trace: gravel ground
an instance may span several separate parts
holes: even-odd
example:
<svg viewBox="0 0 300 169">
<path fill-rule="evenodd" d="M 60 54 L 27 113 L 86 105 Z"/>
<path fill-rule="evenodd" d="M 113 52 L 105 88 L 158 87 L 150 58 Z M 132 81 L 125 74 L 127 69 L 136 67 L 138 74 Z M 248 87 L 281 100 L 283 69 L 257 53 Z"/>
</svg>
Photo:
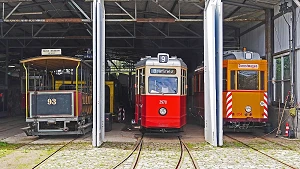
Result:
<svg viewBox="0 0 300 169">
<path fill-rule="evenodd" d="M 90 143 L 82 143 L 74 143 L 67 146 L 44 162 L 39 168 L 44 169 L 57 168 L 100 168 L 102 169 L 111 168 L 124 159 L 131 151 L 134 147 L 134 143 L 130 143 L 126 142 L 122 143 L 105 142 L 100 148 L 93 148 Z M 238 143 L 233 141 L 229 142 L 225 141 L 223 147 L 214 147 L 204 142 L 200 143 L 187 143 L 188 146 L 198 164 L 201 169 L 204 168 L 289 168 L 282 164 L 268 157 Z M 180 154 L 180 150 L 179 143 L 175 142 L 171 143 L 153 143 L 147 142 L 143 144 L 143 149 L 139 163 L 137 168 L 141 169 L 148 168 L 146 169 L 153 168 L 157 169 L 162 168 L 174 168 L 178 161 Z M 29 145 L 0 157 L 1 169 L 12 168 L 31 168 L 57 149 L 62 145 Z M 277 145 L 255 141 L 249 143 L 254 147 L 284 162 L 299 168 L 300 164 L 299 159 L 300 155 L 299 151 L 285 149 Z M 186 152 L 182 166 L 185 169 L 193 167 L 187 153 Z M 118 169 L 123 168 L 130 168 L 130 161 L 129 164 L 120 166 Z M 291 148 L 296 142 L 299 146 L 299 142 L 294 141 L 288 144 Z M 133 161 L 134 157 L 130 159 Z"/>
<path fill-rule="evenodd" d="M 105 169 L 112 168 L 124 159 L 134 148 L 136 139 L 134 133 L 121 131 L 122 126 L 117 126 L 114 132 L 110 132 L 106 133 L 107 141 L 99 148 L 93 148 L 91 144 L 91 136 L 89 135 L 78 139 L 61 150 L 40 165 L 39 168 L 46 169 L 61 169 L 98 168 Z M 268 157 L 224 136 L 224 147 L 213 147 L 204 141 L 203 130 L 199 130 L 199 127 L 188 126 L 183 135 L 183 139 L 189 148 L 198 165 L 201 169 L 228 168 L 290 168 Z M 31 168 L 40 162 L 58 149 L 67 142 L 73 139 L 73 137 L 47 137 L 43 138 L 27 137 L 22 133 L 4 140 L 10 144 L 0 143 L 0 169 L 24 169 Z M 180 146 L 176 135 L 161 137 L 157 135 L 149 135 L 144 137 L 144 142 L 140 160 L 137 169 L 146 169 L 175 168 L 180 156 Z M 285 138 L 275 138 L 272 134 L 268 139 L 281 143 L 293 149 L 291 150 L 283 147 L 252 136 L 247 134 L 236 134 L 239 140 L 245 141 L 253 147 L 277 159 L 300 169 L 300 140 L 288 140 Z M 183 162 L 181 166 L 184 169 L 193 168 L 192 163 L 186 151 Z M 131 167 L 131 162 L 135 159 L 135 155 L 128 160 L 126 165 L 119 166 L 118 169 L 126 169 Z M 21 144 L 27 144 L 29 143 L 34 144 L 23 146 L 19 148 Z"/>
<path fill-rule="evenodd" d="M 206 143 L 188 144 L 189 148 L 191 151 L 200 168 L 290 168 L 266 156 L 244 146 L 236 142 L 225 142 L 223 147 L 213 147 Z M 65 148 L 50 158 L 38 168 L 52 168 L 111 168 L 121 161 L 130 153 L 134 146 L 132 143 L 106 143 L 100 148 L 92 148 L 90 144 L 84 143 L 74 144 Z M 155 169 L 164 168 L 175 168 L 180 155 L 180 148 L 178 143 L 145 143 L 143 146 L 143 151 L 137 169 L 151 168 Z M 299 158 L 300 156 L 299 152 L 291 150 L 286 150 L 279 147 L 274 147 L 270 148 L 261 144 L 253 143 L 252 145 L 264 152 L 287 163 L 296 167 L 300 166 Z M 193 168 L 188 156 L 186 152 L 182 168 Z M 130 164 L 122 165 L 117 168 L 130 168 Z M 128 160 L 133 161 L 134 157 Z"/>
</svg>

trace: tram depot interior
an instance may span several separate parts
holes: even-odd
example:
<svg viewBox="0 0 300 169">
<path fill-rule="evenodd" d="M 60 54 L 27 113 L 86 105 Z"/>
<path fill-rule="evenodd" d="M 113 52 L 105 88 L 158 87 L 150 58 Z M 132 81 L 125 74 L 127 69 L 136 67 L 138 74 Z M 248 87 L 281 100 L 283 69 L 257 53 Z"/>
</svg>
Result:
<svg viewBox="0 0 300 169">
<path fill-rule="evenodd" d="M 105 71 L 105 113 L 112 113 L 112 130 L 107 126 L 107 133 L 116 130 L 134 130 L 136 102 L 136 69 L 135 64 L 147 56 L 157 57 L 158 53 L 168 53 L 170 57 L 175 56 L 182 59 L 187 66 L 186 117 L 187 125 L 193 125 L 203 129 L 201 122 L 204 118 L 197 108 L 195 94 L 200 88 L 195 79 L 199 80 L 200 76 L 195 78 L 195 73 L 204 63 L 204 32 L 203 28 L 204 8 L 205 0 L 104 0 L 106 25 L 105 26 Z M 92 66 L 93 33 L 91 0 L 58 0 L 54 1 L 42 0 L 5 0 L 1 2 L 0 64 L 1 72 L 0 79 L 0 118 L 24 117 L 25 122 L 25 104 L 24 100 L 26 89 L 25 71 L 22 60 L 41 56 L 53 57 L 46 49 L 55 49 L 59 52 L 57 57 L 64 56 L 77 58 Z M 297 109 L 299 93 L 299 77 L 300 37 L 300 13 L 298 0 L 223 0 L 223 51 L 247 51 L 259 54 L 266 63 L 264 73 L 259 76 L 259 89 L 265 91 L 267 97 L 262 96 L 262 107 L 266 98 L 268 115 L 266 130 L 271 130 L 277 127 L 282 114 L 289 124 L 296 137 L 298 137 L 298 118 Z M 41 83 L 38 73 L 28 77 L 28 87 L 34 89 L 45 84 Z M 125 120 L 118 119 L 121 106 L 125 111 Z M 55 85 L 55 90 L 59 90 L 59 86 L 65 83 L 61 78 Z M 73 74 L 77 65 L 73 68 L 67 70 L 65 74 Z M 285 122 L 279 125 L 284 132 Z M 245 125 L 233 126 L 240 129 L 246 126 Z"/>
</svg>

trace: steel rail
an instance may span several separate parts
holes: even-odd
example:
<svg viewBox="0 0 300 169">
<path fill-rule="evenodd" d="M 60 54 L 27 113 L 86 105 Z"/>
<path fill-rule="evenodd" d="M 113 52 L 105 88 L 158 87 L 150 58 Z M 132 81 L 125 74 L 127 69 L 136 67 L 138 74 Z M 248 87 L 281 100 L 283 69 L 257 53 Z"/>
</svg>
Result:
<svg viewBox="0 0 300 169">
<path fill-rule="evenodd" d="M 4 132 L 10 130 L 23 126 L 25 126 L 27 125 L 23 123 L 25 122 L 19 122 L 21 123 L 17 123 L 13 125 L 9 126 L 6 126 L 10 128 L 7 128 L 0 130 L 0 132 Z"/>
<path fill-rule="evenodd" d="M 61 150 L 74 141 L 80 137 L 76 137 L 78 138 L 75 138 L 65 144 L 58 149 L 43 160 L 37 164 L 31 169 L 33 169 L 38 167 L 51 157 Z"/>
<path fill-rule="evenodd" d="M 131 153 L 128 154 L 126 158 L 125 158 L 115 166 L 112 168 L 115 169 L 125 162 L 126 160 L 132 156 L 135 151 L 139 148 L 139 151 L 137 156 L 133 167 L 137 167 L 135 166 L 137 165 L 140 154 L 142 148 L 142 144 L 144 135 L 144 133 L 141 138 L 137 144 L 136 144 L 134 148 L 131 152 Z"/>
<path fill-rule="evenodd" d="M 286 163 L 271 156 L 251 146 L 237 139 L 232 137 L 227 134 L 225 134 L 223 135 L 229 137 L 227 138 L 231 138 L 231 139 L 236 141 L 246 146 L 247 147 L 252 149 L 272 159 L 282 164 L 291 168 L 296 169 L 296 168 Z"/>
<path fill-rule="evenodd" d="M 178 138 L 180 143 L 181 149 L 181 153 L 179 161 L 176 167 L 176 169 L 179 169 L 181 165 L 182 160 L 184 156 L 183 157 L 184 151 L 184 149 L 187 151 L 192 162 L 195 169 L 200 169 L 197 163 L 192 155 L 190 151 L 186 145 L 182 140 L 179 135 Z"/>
<path fill-rule="evenodd" d="M 269 142 L 283 147 L 288 149 L 299 153 L 300 152 L 294 149 L 292 149 L 292 148 L 282 144 L 268 139 L 263 137 L 264 136 L 259 136 L 252 133 L 250 134 L 256 137 L 264 140 Z"/>
</svg>

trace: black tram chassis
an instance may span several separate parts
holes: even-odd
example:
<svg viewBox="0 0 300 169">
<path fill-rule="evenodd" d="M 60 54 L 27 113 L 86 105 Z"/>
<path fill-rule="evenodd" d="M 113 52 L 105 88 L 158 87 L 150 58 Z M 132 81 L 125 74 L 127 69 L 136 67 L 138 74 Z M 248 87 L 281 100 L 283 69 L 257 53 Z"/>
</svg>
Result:
<svg viewBox="0 0 300 169">
<path fill-rule="evenodd" d="M 88 132 L 92 130 L 92 120 L 89 115 L 84 117 L 47 117 L 31 118 L 27 118 L 26 121 L 28 123 L 28 127 L 21 128 L 26 134 L 28 136 L 51 135 L 84 135 Z"/>
</svg>

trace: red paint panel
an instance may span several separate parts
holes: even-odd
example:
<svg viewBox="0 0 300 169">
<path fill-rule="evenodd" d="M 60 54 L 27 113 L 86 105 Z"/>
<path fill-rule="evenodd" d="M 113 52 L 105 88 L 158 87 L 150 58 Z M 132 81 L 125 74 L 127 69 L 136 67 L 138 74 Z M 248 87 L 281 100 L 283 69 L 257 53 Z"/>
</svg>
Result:
<svg viewBox="0 0 300 169">
<path fill-rule="evenodd" d="M 142 102 L 141 123 L 142 126 L 148 128 L 179 128 L 186 124 L 186 96 L 182 96 L 158 95 L 142 95 L 141 98 Z M 159 114 L 159 109 L 163 107 L 167 109 L 167 113 L 164 117 Z"/>
<path fill-rule="evenodd" d="M 204 116 L 204 92 L 194 92 L 193 101 L 194 99 L 194 107 L 196 111 L 197 114 L 198 112 L 198 115 L 203 116 Z"/>
<path fill-rule="evenodd" d="M 140 99 L 139 95 L 135 95 L 135 104 L 136 102 L 135 107 L 135 121 L 137 124 L 140 117 L 139 112 L 139 97 Z"/>
</svg>

